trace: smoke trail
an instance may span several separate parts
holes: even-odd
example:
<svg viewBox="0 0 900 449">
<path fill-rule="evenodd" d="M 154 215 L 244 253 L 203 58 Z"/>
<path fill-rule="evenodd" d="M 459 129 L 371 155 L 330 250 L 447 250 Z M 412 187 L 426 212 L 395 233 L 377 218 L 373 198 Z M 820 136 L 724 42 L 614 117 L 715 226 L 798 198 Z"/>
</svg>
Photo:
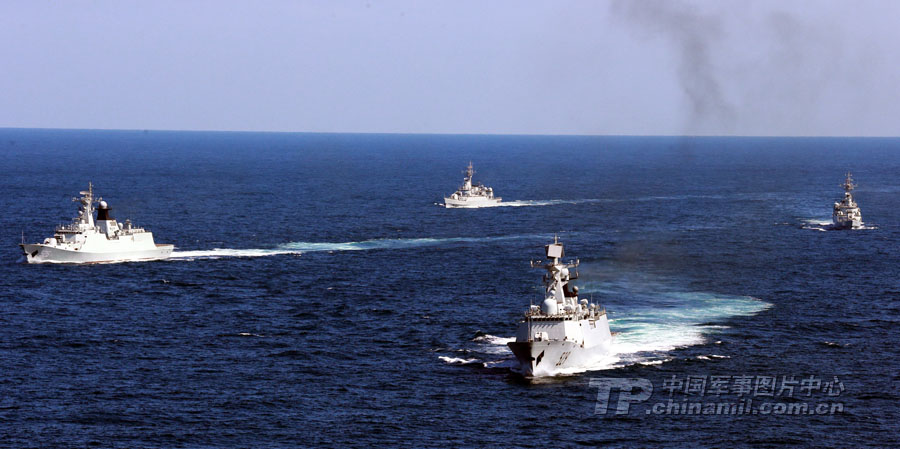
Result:
<svg viewBox="0 0 900 449">
<path fill-rule="evenodd" d="M 692 5 L 677 1 L 663 0 L 630 1 L 616 0 L 612 5 L 613 14 L 666 39 L 676 48 L 678 59 L 678 80 L 690 104 L 690 113 L 686 124 L 687 132 L 691 134 L 706 130 L 726 131 L 734 128 L 735 112 L 733 107 L 726 99 L 713 61 L 712 44 L 723 35 L 720 17 L 702 14 Z"/>
</svg>

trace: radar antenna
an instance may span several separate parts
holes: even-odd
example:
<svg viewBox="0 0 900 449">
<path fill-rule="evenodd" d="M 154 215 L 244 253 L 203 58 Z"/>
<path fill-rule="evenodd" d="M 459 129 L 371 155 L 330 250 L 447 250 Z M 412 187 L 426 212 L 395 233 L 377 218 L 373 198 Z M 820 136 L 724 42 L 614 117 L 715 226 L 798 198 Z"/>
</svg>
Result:
<svg viewBox="0 0 900 449">
<path fill-rule="evenodd" d="M 852 176 L 850 172 L 847 172 L 846 176 L 846 180 L 841 185 L 841 186 L 845 191 L 849 192 L 857 187 L 857 185 L 853 183 L 853 181 Z"/>
</svg>

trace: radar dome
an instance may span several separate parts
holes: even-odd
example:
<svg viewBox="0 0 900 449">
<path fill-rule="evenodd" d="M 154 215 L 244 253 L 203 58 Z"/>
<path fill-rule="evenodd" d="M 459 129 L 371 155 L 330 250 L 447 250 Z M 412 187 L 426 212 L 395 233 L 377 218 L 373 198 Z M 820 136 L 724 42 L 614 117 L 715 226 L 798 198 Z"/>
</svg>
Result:
<svg viewBox="0 0 900 449">
<path fill-rule="evenodd" d="M 558 313 L 556 300 L 553 298 L 548 298 L 543 301 L 541 306 L 542 312 L 547 315 L 555 315 Z"/>
<path fill-rule="evenodd" d="M 107 208 L 108 206 L 107 202 L 105 201 L 100 201 L 99 205 L 100 205 L 101 208 Z"/>
</svg>

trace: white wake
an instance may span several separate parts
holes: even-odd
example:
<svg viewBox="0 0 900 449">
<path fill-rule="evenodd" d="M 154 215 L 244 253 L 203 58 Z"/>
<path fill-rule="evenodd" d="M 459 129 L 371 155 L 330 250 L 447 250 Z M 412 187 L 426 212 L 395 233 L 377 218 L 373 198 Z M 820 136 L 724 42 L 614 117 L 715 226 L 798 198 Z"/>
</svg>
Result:
<svg viewBox="0 0 900 449">
<path fill-rule="evenodd" d="M 824 231 L 846 230 L 847 231 L 874 230 L 879 228 L 873 225 L 866 225 L 864 222 L 863 226 L 857 227 L 850 229 L 839 229 L 835 228 L 832 220 L 812 219 L 803 219 L 801 228 L 805 230 Z"/>
<path fill-rule="evenodd" d="M 351 242 L 341 242 L 337 243 L 327 242 L 292 242 L 280 245 L 278 249 L 285 250 L 308 252 L 331 251 L 358 251 L 388 249 L 405 249 L 459 243 L 466 243 L 510 240 L 537 237 L 533 235 L 512 235 L 508 236 L 468 237 L 433 238 L 408 238 L 386 239 L 375 239 Z"/>
<path fill-rule="evenodd" d="M 486 207 L 523 207 L 548 206 L 566 204 L 578 204 L 604 202 L 606 200 L 598 199 L 573 199 L 571 200 L 555 199 L 549 200 L 520 200 L 504 202 Z"/>
<path fill-rule="evenodd" d="M 662 291 L 640 293 L 641 299 L 634 304 L 609 305 L 616 311 L 609 311 L 610 327 L 614 333 L 612 351 L 606 356 L 589 365 L 557 370 L 552 375 L 569 375 L 592 371 L 612 369 L 633 365 L 656 365 L 664 363 L 672 359 L 670 352 L 675 349 L 706 343 L 709 335 L 727 326 L 716 324 L 732 317 L 753 315 L 769 308 L 771 304 L 749 296 L 720 295 L 702 292 L 676 292 L 659 289 Z M 513 341 L 515 337 L 502 337 L 486 334 L 474 338 L 467 350 L 466 366 L 475 364 L 487 368 L 503 368 L 517 372 L 518 364 L 506 344 Z M 712 354 L 697 358 L 701 360 L 721 359 L 728 356 Z M 452 361 L 441 355 L 440 359 L 448 363 L 460 364 L 457 359 Z"/>
<path fill-rule="evenodd" d="M 209 259 L 215 259 L 231 257 L 260 257 L 289 254 L 299 255 L 301 252 L 296 250 L 280 249 L 227 249 L 217 248 L 210 250 L 200 250 L 174 251 L 168 260 L 186 260 Z"/>
<path fill-rule="evenodd" d="M 274 248 L 266 249 L 235 249 L 217 248 L 210 250 L 175 250 L 168 260 L 182 260 L 215 259 L 230 257 L 260 257 L 282 255 L 299 255 L 305 252 L 367 251 L 368 250 L 399 249 L 406 249 L 451 244 L 511 240 L 527 238 L 545 238 L 545 235 L 512 235 L 506 236 L 471 237 L 429 238 L 372 239 L 360 241 L 342 242 L 291 242 L 278 245 Z"/>
</svg>

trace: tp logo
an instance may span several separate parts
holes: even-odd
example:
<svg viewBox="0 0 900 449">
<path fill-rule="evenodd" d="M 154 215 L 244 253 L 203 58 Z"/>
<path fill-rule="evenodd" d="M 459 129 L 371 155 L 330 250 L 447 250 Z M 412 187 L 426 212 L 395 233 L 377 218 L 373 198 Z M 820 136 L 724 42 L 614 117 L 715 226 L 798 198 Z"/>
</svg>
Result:
<svg viewBox="0 0 900 449">
<path fill-rule="evenodd" d="M 624 415 L 628 413 L 631 404 L 645 401 L 650 398 L 653 390 L 652 384 L 649 379 L 637 378 L 591 378 L 589 386 L 598 388 L 597 399 L 595 410 L 595 415 L 604 415 L 607 413 L 611 392 L 614 388 L 619 390 L 618 400 L 615 415 Z"/>
</svg>

